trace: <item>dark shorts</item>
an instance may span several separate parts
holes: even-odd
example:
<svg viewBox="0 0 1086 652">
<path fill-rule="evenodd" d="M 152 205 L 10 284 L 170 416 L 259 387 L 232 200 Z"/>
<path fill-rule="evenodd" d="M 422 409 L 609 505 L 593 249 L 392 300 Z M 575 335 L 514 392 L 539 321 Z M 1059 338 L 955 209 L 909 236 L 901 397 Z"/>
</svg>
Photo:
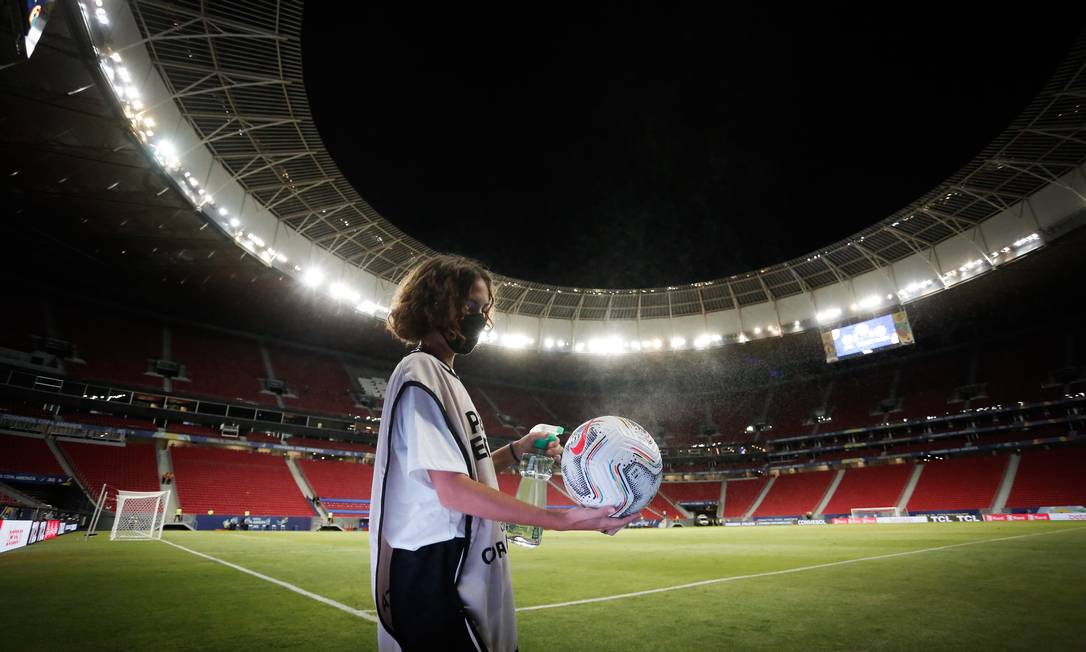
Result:
<svg viewBox="0 0 1086 652">
<path fill-rule="evenodd" d="M 405 652 L 440 649 L 444 652 L 483 649 L 473 641 L 472 623 L 466 613 L 455 584 L 457 568 L 465 545 L 464 537 L 423 546 L 415 551 L 393 549 L 389 574 L 389 595 L 395 638 Z"/>
</svg>

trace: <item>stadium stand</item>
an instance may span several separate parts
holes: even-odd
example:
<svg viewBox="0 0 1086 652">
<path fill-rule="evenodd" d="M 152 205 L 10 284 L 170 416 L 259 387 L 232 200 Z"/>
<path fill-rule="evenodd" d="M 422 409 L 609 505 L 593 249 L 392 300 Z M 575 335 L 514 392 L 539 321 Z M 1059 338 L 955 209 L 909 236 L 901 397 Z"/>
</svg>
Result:
<svg viewBox="0 0 1086 652">
<path fill-rule="evenodd" d="M 1086 447 L 1080 445 L 1050 450 L 1029 451 L 1022 454 L 1006 507 L 1012 509 L 1031 509 L 1048 506 L 1086 505 Z"/>
<path fill-rule="evenodd" d="M 45 475 L 62 476 L 67 475 L 62 468 L 49 448 L 44 439 L 36 437 L 9 435 L 0 435 L 0 471 Z"/>
<path fill-rule="evenodd" d="M 279 456 L 211 447 L 189 446 L 175 446 L 170 449 L 179 501 L 185 512 L 202 514 L 210 510 L 222 515 L 241 515 L 247 510 L 255 516 L 314 516 L 314 510 L 299 490 L 283 458 Z"/>
<path fill-rule="evenodd" d="M 858 370 L 837 376 L 832 380 L 833 386 L 831 390 L 829 416 L 831 421 L 823 424 L 820 430 L 829 431 L 875 425 L 881 418 L 874 415 L 881 401 L 889 397 L 894 370 L 892 366 Z"/>
<path fill-rule="evenodd" d="M 317 496 L 323 501 L 327 498 L 370 499 L 370 494 L 374 467 L 368 464 L 328 460 L 299 460 L 299 465 Z"/>
<path fill-rule="evenodd" d="M 159 491 L 160 487 L 154 446 L 146 443 L 130 443 L 121 446 L 102 443 L 81 443 L 69 441 L 59 441 L 60 447 L 89 494 L 96 499 L 103 484 L 107 484 L 116 489 L 131 491 Z M 105 509 L 114 510 L 114 502 L 107 499 Z"/>
<path fill-rule="evenodd" d="M 909 512 L 963 509 L 984 509 L 991 505 L 1007 464 L 1007 455 L 995 456 L 973 456 L 934 461 L 926 463 L 907 506 Z"/>
<path fill-rule="evenodd" d="M 769 422 L 772 428 L 769 438 L 774 438 L 806 434 L 811 431 L 810 419 L 813 412 L 821 406 L 826 384 L 814 381 L 808 381 L 775 386 L 771 391 L 768 414 Z"/>
<path fill-rule="evenodd" d="M 552 424 L 554 418 L 533 396 L 532 390 L 498 386 L 494 385 L 487 385 L 481 388 L 494 404 L 498 412 L 508 416 L 508 420 L 522 432 L 526 432 L 537 424 Z"/>
<path fill-rule="evenodd" d="M 902 399 L 899 418 L 913 419 L 943 415 L 954 409 L 949 403 L 957 387 L 967 382 L 970 353 L 964 350 L 956 350 L 945 354 L 916 359 L 907 364 L 903 370 L 897 393 Z"/>
<path fill-rule="evenodd" d="M 351 381 L 344 367 L 338 360 L 319 353 L 295 350 L 270 344 L 266 346 L 276 379 L 285 380 L 290 391 L 296 398 L 284 397 L 284 406 L 295 406 L 314 411 L 332 414 L 369 414 L 368 410 L 356 409 L 351 394 Z"/>
<path fill-rule="evenodd" d="M 745 430 L 759 417 L 764 409 L 765 401 L 765 390 L 754 390 L 748 393 L 727 395 L 712 401 L 712 414 L 719 432 L 724 439 L 730 441 L 751 441 L 756 439 L 756 433 L 749 433 Z"/>
<path fill-rule="evenodd" d="M 894 464 L 882 466 L 848 469 L 823 511 L 826 515 L 849 514 L 853 508 L 874 507 L 889 507 L 897 505 L 907 481 L 915 466 L 911 464 Z"/>
<path fill-rule="evenodd" d="M 681 504 L 686 503 L 698 503 L 719 502 L 722 482 L 716 481 L 709 482 L 667 482 L 662 484 L 661 490 L 672 502 Z"/>
<path fill-rule="evenodd" d="M 768 480 L 765 477 L 747 480 L 727 480 L 725 503 L 723 513 L 724 518 L 740 518 L 749 510 L 751 505 L 760 493 Z"/>
<path fill-rule="evenodd" d="M 54 306 L 62 336 L 74 345 L 76 354 L 81 362 L 67 361 L 66 370 L 71 376 L 89 380 L 106 381 L 157 390 L 162 390 L 162 378 L 147 374 L 148 361 L 162 357 L 163 340 L 161 327 L 130 315 L 120 315 L 106 309 L 90 309 L 76 305 L 60 303 Z"/>
<path fill-rule="evenodd" d="M 299 460 L 298 465 L 324 508 L 334 515 L 369 516 L 373 465 L 327 460 Z"/>
<path fill-rule="evenodd" d="M 824 495 L 834 476 L 834 471 L 802 473 L 778 476 L 772 487 L 754 513 L 753 517 L 786 516 L 801 516 L 809 512 L 813 512 Z"/>
<path fill-rule="evenodd" d="M 267 405 L 277 405 L 274 395 L 261 392 L 260 379 L 267 376 L 258 345 L 253 341 L 229 336 L 213 331 L 205 331 L 188 328 L 177 328 L 172 331 L 172 358 L 184 366 L 187 380 L 177 380 L 174 384 L 175 392 L 199 394 L 235 400 L 239 399 Z"/>
</svg>

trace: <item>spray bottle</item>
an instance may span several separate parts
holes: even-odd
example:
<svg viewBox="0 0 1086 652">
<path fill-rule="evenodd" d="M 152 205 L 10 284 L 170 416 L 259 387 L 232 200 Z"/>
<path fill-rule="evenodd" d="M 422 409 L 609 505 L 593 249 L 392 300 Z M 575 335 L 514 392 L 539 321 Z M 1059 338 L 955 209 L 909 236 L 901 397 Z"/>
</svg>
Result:
<svg viewBox="0 0 1086 652">
<path fill-rule="evenodd" d="M 553 472 L 554 460 L 545 453 L 550 442 L 555 441 L 564 431 L 563 427 L 544 424 L 538 424 L 529 432 L 547 432 L 549 436 L 535 440 L 531 449 L 523 453 L 520 459 L 518 470 L 522 477 L 516 495 L 517 499 L 542 508 L 546 508 L 548 482 Z M 510 542 L 527 547 L 537 547 L 541 542 L 542 528 L 538 526 L 511 524 L 506 524 L 506 537 Z"/>
</svg>

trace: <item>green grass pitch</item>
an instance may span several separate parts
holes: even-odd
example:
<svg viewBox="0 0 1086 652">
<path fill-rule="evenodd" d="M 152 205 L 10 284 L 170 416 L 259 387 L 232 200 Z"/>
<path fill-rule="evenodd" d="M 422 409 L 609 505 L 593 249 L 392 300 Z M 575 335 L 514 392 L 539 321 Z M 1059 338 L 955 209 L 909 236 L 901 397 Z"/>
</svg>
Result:
<svg viewBox="0 0 1086 652">
<path fill-rule="evenodd" d="M 612 538 L 593 533 L 546 533 L 540 549 L 510 551 L 518 608 L 609 596 L 734 576 L 750 577 L 651 594 L 518 613 L 521 650 L 639 650 L 804 649 L 895 650 L 1086 649 L 1086 525 L 1049 523 L 944 524 L 627 530 Z M 4 595 L 0 618 L 4 640 L 32 650 L 219 650 L 318 649 L 322 651 L 375 649 L 375 626 L 366 619 L 161 542 L 110 542 L 105 534 L 87 542 L 77 533 L 0 556 L 0 581 Z M 370 610 L 367 536 L 361 533 L 167 532 L 165 539 L 361 610 Z M 770 575 L 764 573 L 923 549 L 919 553 Z"/>
</svg>

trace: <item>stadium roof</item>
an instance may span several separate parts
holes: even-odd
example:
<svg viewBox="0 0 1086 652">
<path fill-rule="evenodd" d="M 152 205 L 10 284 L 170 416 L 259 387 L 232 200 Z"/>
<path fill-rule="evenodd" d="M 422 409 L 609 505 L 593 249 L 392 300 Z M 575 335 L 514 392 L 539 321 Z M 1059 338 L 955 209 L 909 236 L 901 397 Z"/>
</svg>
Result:
<svg viewBox="0 0 1086 652">
<path fill-rule="evenodd" d="M 217 5 L 213 3 L 137 0 L 131 4 L 155 67 L 165 80 L 182 114 L 196 129 L 219 162 L 278 219 L 336 257 L 393 283 L 416 261 L 433 253 L 425 244 L 406 235 L 367 204 L 342 175 L 323 146 L 310 112 L 302 77 L 301 48 L 302 9 L 299 3 L 267 0 Z M 501 277 L 498 307 L 502 312 L 562 319 L 630 319 L 690 315 L 748 306 L 816 290 L 890 265 L 965 232 L 1060 179 L 1086 159 L 1086 74 L 1086 42 L 1080 40 L 1043 92 L 1011 126 L 961 170 L 911 204 L 862 231 L 821 250 L 759 270 L 720 279 L 706 279 L 684 286 L 606 290 L 560 287 Z"/>
<path fill-rule="evenodd" d="M 233 6 L 228 17 L 219 6 L 138 1 L 104 3 L 109 12 L 95 23 L 96 16 L 53 18 L 32 60 L 3 71 L 0 107 L 10 125 L 4 141 L 11 167 L 2 178 L 15 219 L 3 225 L 15 254 L 54 255 L 58 247 L 87 262 L 87 273 L 103 274 L 103 280 L 135 286 L 178 285 L 232 297 L 238 290 L 286 311 L 297 310 L 293 297 L 331 296 L 335 314 L 379 314 L 407 265 L 431 252 L 373 212 L 341 177 L 322 146 L 307 110 L 298 59 L 300 9 L 293 3 L 251 2 Z M 699 282 L 691 286 L 605 291 L 547 286 L 500 278 L 497 331 L 514 347 L 604 353 L 661 348 L 702 348 L 799 332 L 844 318 L 852 301 L 854 316 L 865 299 L 908 302 L 997 268 L 1076 227 L 1086 218 L 1086 73 L 1086 40 L 1080 40 L 1048 87 L 1026 113 L 979 158 L 916 205 L 831 248 L 786 263 L 725 279 Z M 313 270 L 326 272 L 316 289 L 303 284 Z M 57 3 L 59 14 L 88 5 Z"/>
</svg>

